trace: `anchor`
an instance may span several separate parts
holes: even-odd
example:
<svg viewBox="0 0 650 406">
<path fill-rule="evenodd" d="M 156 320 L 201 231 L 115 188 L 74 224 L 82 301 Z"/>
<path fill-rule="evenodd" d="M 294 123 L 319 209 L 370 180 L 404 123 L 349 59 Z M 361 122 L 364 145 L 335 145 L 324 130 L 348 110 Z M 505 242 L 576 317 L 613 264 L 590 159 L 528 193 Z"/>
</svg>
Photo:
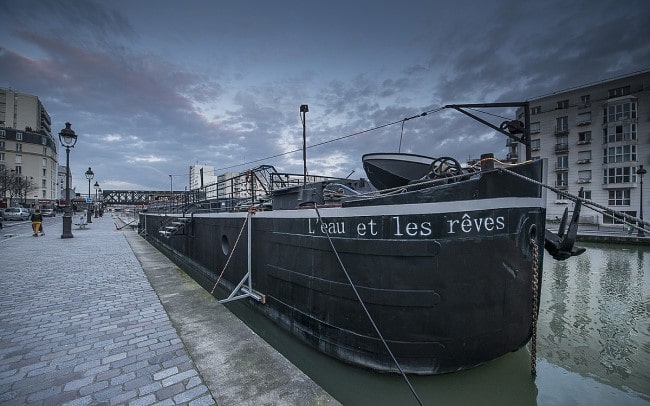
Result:
<svg viewBox="0 0 650 406">
<path fill-rule="evenodd" d="M 545 248 L 554 259 L 559 260 L 565 260 L 573 256 L 577 256 L 585 252 L 585 248 L 574 246 L 576 238 L 578 226 L 578 222 L 581 206 L 581 201 L 577 199 L 571 220 L 567 229 L 566 224 L 568 216 L 568 209 L 566 207 L 560 222 L 557 234 L 547 229 L 545 235 Z M 579 194 L 582 194 L 582 187 Z"/>
</svg>

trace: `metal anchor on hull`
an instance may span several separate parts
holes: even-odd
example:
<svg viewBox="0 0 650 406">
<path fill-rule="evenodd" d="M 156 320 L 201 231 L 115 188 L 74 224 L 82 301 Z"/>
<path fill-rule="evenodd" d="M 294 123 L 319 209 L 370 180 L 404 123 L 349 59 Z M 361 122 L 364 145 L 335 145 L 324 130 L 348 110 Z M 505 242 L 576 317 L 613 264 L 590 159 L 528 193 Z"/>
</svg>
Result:
<svg viewBox="0 0 650 406">
<path fill-rule="evenodd" d="M 547 229 L 545 233 L 545 249 L 557 260 L 565 260 L 573 256 L 577 256 L 585 252 L 585 248 L 578 247 L 574 246 L 577 234 L 578 222 L 581 206 L 581 202 L 578 198 L 576 202 L 572 217 L 567 229 L 568 208 L 566 207 L 560 222 L 557 234 Z M 580 193 L 583 193 L 581 188 Z"/>
</svg>

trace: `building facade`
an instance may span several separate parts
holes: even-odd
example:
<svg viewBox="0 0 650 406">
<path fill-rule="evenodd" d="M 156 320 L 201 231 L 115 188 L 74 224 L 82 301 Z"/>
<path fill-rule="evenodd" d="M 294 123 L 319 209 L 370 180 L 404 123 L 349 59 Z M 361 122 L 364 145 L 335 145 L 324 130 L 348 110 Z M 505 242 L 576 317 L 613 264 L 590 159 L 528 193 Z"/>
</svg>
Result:
<svg viewBox="0 0 650 406">
<path fill-rule="evenodd" d="M 19 205 L 26 207 L 53 206 L 59 197 L 58 184 L 58 165 L 57 144 L 51 133 L 51 121 L 49 115 L 37 97 L 16 92 L 6 89 L 0 89 L 0 199 L 0 206 Z"/>
<path fill-rule="evenodd" d="M 642 175 L 638 174 L 641 165 L 647 170 L 650 165 L 650 72 L 644 72 L 576 88 L 529 100 L 531 113 L 530 122 L 532 159 L 547 158 L 548 162 L 547 184 L 560 190 L 577 196 L 582 187 L 582 197 L 616 211 L 635 216 L 639 216 L 642 202 L 644 209 L 649 210 L 650 187 L 641 188 Z M 548 191 L 547 198 L 547 218 L 553 220 L 561 217 L 567 204 L 572 211 L 572 202 L 563 195 Z M 618 224 L 620 219 L 583 207 L 580 222 L 598 224 Z M 526 158 L 523 145 L 508 141 L 509 156 L 520 163 Z M 517 111 L 518 119 L 523 121 L 523 111 Z"/>
</svg>

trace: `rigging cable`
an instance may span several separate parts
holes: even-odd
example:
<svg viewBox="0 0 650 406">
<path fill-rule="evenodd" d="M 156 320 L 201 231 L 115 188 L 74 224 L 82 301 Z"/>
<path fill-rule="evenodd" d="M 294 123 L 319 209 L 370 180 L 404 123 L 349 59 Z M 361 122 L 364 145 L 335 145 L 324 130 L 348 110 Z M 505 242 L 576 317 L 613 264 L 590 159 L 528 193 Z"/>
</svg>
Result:
<svg viewBox="0 0 650 406">
<path fill-rule="evenodd" d="M 410 390 L 420 405 L 424 405 L 398 362 L 389 347 L 383 336 L 374 321 L 361 297 L 356 288 L 334 245 L 331 237 L 326 227 L 324 229 L 325 233 L 332 249 L 356 297 L 373 327 L 375 331 L 404 379 Z M 319 220 L 322 224 L 323 221 L 316 203 L 312 201 Z"/>
<path fill-rule="evenodd" d="M 423 117 L 429 114 L 436 113 L 447 108 L 445 106 L 432 109 L 411 117 L 396 121 L 353 133 L 314 144 L 306 147 L 308 149 L 317 147 L 348 138 L 385 128 L 414 118 Z M 238 164 L 214 169 L 214 171 L 220 171 L 246 165 L 247 166 L 254 163 L 266 161 L 283 156 L 292 154 L 298 152 L 302 152 L 302 148 L 289 151 L 258 159 L 253 160 Z"/>
</svg>

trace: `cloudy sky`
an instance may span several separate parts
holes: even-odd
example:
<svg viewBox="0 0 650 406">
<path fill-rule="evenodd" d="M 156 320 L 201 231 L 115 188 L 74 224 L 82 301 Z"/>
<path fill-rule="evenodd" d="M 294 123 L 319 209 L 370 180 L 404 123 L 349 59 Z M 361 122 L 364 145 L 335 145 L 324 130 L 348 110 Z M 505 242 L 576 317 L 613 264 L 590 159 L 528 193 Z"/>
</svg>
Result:
<svg viewBox="0 0 650 406">
<path fill-rule="evenodd" d="M 168 190 L 172 174 L 175 191 L 185 188 L 190 164 L 211 164 L 217 173 L 241 171 L 260 164 L 271 164 L 281 171 L 302 173 L 302 125 L 299 113 L 300 104 L 310 105 L 307 117 L 308 169 L 310 174 L 362 177 L 361 156 L 369 152 L 397 152 L 400 142 L 401 120 L 447 104 L 520 101 L 557 91 L 650 68 L 650 3 L 646 0 L 606 1 L 554 1 L 495 0 L 489 1 L 385 0 L 272 1 L 166 0 L 0 0 L 3 17 L 0 27 L 0 87 L 38 96 L 53 119 L 53 132 L 57 134 L 68 120 L 80 138 L 70 157 L 74 186 L 85 191 L 84 171 L 91 166 L 102 189 Z M 462 161 L 488 151 L 505 156 L 505 138 L 455 111 L 445 110 L 403 123 L 402 151 L 434 156 L 453 156 Z"/>
</svg>

